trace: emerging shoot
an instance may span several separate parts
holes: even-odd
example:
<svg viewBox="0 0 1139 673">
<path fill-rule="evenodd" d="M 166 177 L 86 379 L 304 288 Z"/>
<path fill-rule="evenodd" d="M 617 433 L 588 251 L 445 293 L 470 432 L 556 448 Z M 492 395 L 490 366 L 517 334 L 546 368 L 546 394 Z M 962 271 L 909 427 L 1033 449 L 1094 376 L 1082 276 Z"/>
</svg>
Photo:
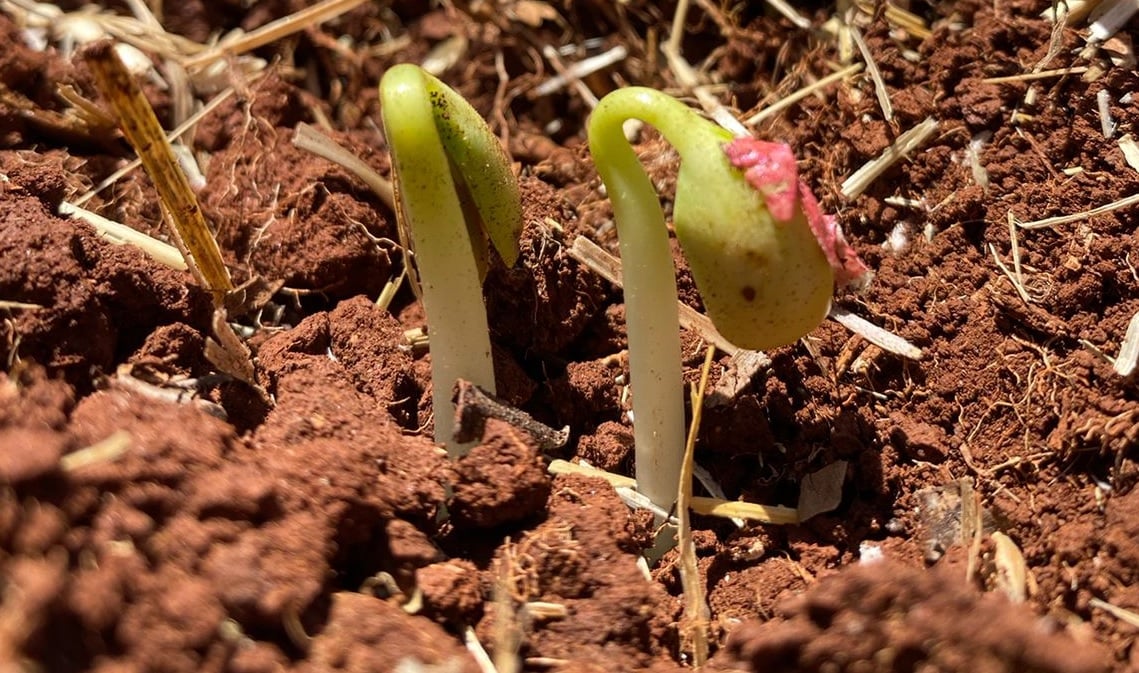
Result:
<svg viewBox="0 0 1139 673">
<path fill-rule="evenodd" d="M 818 325 L 826 317 L 836 277 L 844 283 L 867 273 L 838 230 L 834 219 L 823 215 L 811 192 L 799 181 L 793 155 L 786 145 L 734 137 L 675 99 L 652 89 L 633 87 L 616 91 L 603 98 L 591 116 L 588 132 L 591 152 L 612 202 L 622 258 L 633 403 L 637 489 L 666 511 L 675 499 L 685 444 L 681 362 L 675 277 L 663 212 L 653 186 L 621 130 L 625 120 L 639 119 L 655 127 L 677 150 L 681 158 L 674 209 L 674 227 L 710 317 L 724 337 L 741 347 L 760 351 L 792 343 Z"/>
<path fill-rule="evenodd" d="M 410 235 L 421 280 L 422 298 L 427 319 L 432 366 L 433 404 L 436 442 L 446 445 L 453 458 L 465 449 L 452 440 L 454 409 L 451 396 L 457 379 L 465 379 L 493 393 L 495 389 L 488 326 L 481 288 L 489 253 L 488 240 L 509 267 L 517 260 L 522 221 L 520 191 L 506 152 L 480 116 L 460 95 L 417 66 L 404 64 L 388 69 L 380 83 L 381 115 L 391 154 L 397 218 L 401 231 Z"/>
</svg>

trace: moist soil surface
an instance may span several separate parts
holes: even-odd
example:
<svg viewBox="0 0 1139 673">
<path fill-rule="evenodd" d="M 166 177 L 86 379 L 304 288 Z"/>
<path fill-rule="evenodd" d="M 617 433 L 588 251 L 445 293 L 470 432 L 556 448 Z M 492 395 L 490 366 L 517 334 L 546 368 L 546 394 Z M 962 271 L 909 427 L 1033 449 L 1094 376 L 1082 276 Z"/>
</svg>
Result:
<svg viewBox="0 0 1139 673">
<path fill-rule="evenodd" d="M 48 6 L 0 2 L 0 605 L 0 671 L 488 671 L 467 646 L 479 642 L 500 671 L 674 671 L 691 667 L 698 633 L 710 643 L 709 671 L 1139 671 L 1139 385 L 1111 365 L 1139 308 L 1139 220 L 1133 207 L 1030 230 L 1012 224 L 1089 210 L 1139 192 L 1139 175 L 1119 139 L 1139 132 L 1132 26 L 1090 48 L 1086 19 L 1053 30 L 1044 0 L 936 3 L 799 6 L 804 28 L 754 3 L 691 8 L 680 45 L 706 92 L 746 118 L 849 64 L 875 63 L 824 86 L 750 125 L 756 136 L 790 144 L 802 175 L 876 276 L 862 291 L 839 290 L 834 303 L 920 347 L 921 359 L 895 354 L 829 320 L 752 373 L 718 352 L 710 382 L 737 385 L 705 401 L 695 459 L 729 500 L 795 507 L 812 474 L 835 463 L 842 478 L 839 505 L 793 526 L 694 516 L 692 537 L 708 614 L 685 617 L 677 551 L 639 565 L 655 531 L 651 513 L 630 509 L 602 478 L 547 473 L 553 457 L 632 475 L 632 441 L 622 292 L 568 255 L 579 235 L 616 254 L 611 208 L 585 145 L 589 98 L 632 83 L 660 88 L 697 104 L 661 54 L 675 7 L 649 2 L 372 3 L 187 76 L 179 56 L 233 29 L 251 30 L 302 8 L 303 3 L 193 0 L 156 6 L 158 24 L 116 35 L 151 34 L 139 82 L 168 130 L 215 96 L 226 96 L 182 137 L 202 175 L 193 185 L 236 284 L 259 278 L 266 290 L 229 320 L 252 355 L 252 377 L 218 361 L 212 297 L 190 275 L 99 237 L 87 222 L 57 214 L 131 159 L 79 45 L 129 17 L 131 2 L 43 22 Z M 501 401 L 571 435 L 564 447 L 543 450 L 523 426 L 490 418 L 474 450 L 454 463 L 431 441 L 430 352 L 407 337 L 424 327 L 423 309 L 405 282 L 384 309 L 375 300 L 406 263 L 392 211 L 349 172 L 292 146 L 298 123 L 317 125 L 383 175 L 390 169 L 375 86 L 392 64 L 427 61 L 483 114 L 513 156 L 525 200 L 522 256 L 512 269 L 493 259 L 485 287 Z M 81 204 L 95 213 L 168 241 L 157 192 L 138 168 Z M 937 129 L 856 195 L 843 194 L 843 181 L 928 117 Z M 679 159 L 651 128 L 640 129 L 634 144 L 669 212 Z M 536 88 L 573 64 L 620 46 L 625 57 L 549 93 Z M 705 342 L 684 332 L 685 378 L 697 380 Z M 700 298 L 678 254 L 681 299 L 700 310 Z"/>
</svg>

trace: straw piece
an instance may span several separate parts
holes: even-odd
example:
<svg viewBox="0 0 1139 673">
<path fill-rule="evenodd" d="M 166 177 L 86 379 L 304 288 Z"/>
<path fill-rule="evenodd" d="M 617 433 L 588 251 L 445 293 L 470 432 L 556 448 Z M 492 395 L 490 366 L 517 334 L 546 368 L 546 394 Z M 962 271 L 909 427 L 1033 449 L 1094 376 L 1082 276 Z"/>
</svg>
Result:
<svg viewBox="0 0 1139 673">
<path fill-rule="evenodd" d="M 842 183 L 840 191 L 848 199 L 856 198 L 891 166 L 922 145 L 938 128 L 938 121 L 929 116 L 922 122 L 899 136 L 893 145 L 887 147 L 880 156 L 866 163 Z"/>
<path fill-rule="evenodd" d="M 326 0 L 317 4 L 266 24 L 230 42 L 218 45 L 183 62 L 183 66 L 188 70 L 201 69 L 222 58 L 242 54 L 275 41 L 311 26 L 326 22 L 363 4 L 365 0 Z"/>
<path fill-rule="evenodd" d="M 292 141 L 292 145 L 343 167 L 364 182 L 391 211 L 395 213 L 395 198 L 393 183 L 382 176 L 356 156 L 307 123 L 298 123 Z"/>
<path fill-rule="evenodd" d="M 136 82 L 123 65 L 110 42 L 100 42 L 87 51 L 86 59 L 104 95 L 118 116 L 121 129 L 138 155 L 157 190 L 161 201 L 174 226 L 175 234 L 192 259 L 191 272 L 195 271 L 202 285 L 211 291 L 216 305 L 220 306 L 225 296 L 233 287 L 218 246 L 209 228 L 185 173 L 180 169 L 171 146 L 153 110 Z"/>
<path fill-rule="evenodd" d="M 75 217 L 94 227 L 98 235 L 112 244 L 135 246 L 157 262 L 176 270 L 185 271 L 188 267 L 181 253 L 177 248 L 130 227 L 111 220 L 67 202 L 61 202 L 58 209 L 60 215 Z"/>
<path fill-rule="evenodd" d="M 1079 221 L 1134 205 L 1139 203 L 1139 193 L 1083 212 L 1060 216 L 1052 217 L 1034 221 L 1024 222 L 1017 220 L 1017 226 L 1023 229 L 1039 229 Z"/>
<path fill-rule="evenodd" d="M 679 566 L 683 597 L 683 612 L 680 623 L 681 646 L 691 652 L 693 667 L 698 668 L 705 664 L 709 655 L 708 632 L 710 613 L 706 598 L 706 591 L 701 581 L 691 527 L 690 502 L 692 498 L 694 450 L 702 416 L 703 400 L 716 349 L 710 345 L 707 349 L 698 387 L 693 393 L 692 406 L 692 418 L 686 443 L 679 484 L 676 510 Z"/>
<path fill-rule="evenodd" d="M 1139 311 L 1132 318 L 1130 322 L 1120 349 L 1120 353 L 1113 363 L 1113 368 L 1120 376 L 1127 378 L 1134 374 L 1139 368 L 1139 351 Z"/>
<path fill-rule="evenodd" d="M 866 65 L 867 71 L 873 83 L 876 96 L 884 118 L 887 122 L 893 121 L 893 107 L 884 80 L 867 44 L 862 36 L 861 32 L 855 25 L 849 25 L 848 29 L 855 44 L 858 48 Z"/>
<path fill-rule="evenodd" d="M 737 501 L 731 501 L 698 496 L 694 496 L 691 505 L 691 509 L 700 514 L 725 518 L 739 518 L 773 524 L 796 524 L 800 521 L 797 509 L 779 506 L 769 506 Z"/>
<path fill-rule="evenodd" d="M 831 84 L 861 71 L 865 65 L 861 63 L 857 63 L 826 76 L 813 83 L 801 88 L 795 92 L 782 98 L 769 106 L 747 118 L 744 123 L 748 125 L 754 125 L 778 113 L 819 90 Z"/>
<path fill-rule="evenodd" d="M 827 316 L 836 321 L 873 344 L 896 355 L 917 361 L 923 358 L 922 350 L 905 339 L 867 321 L 859 316 L 833 304 Z"/>
</svg>

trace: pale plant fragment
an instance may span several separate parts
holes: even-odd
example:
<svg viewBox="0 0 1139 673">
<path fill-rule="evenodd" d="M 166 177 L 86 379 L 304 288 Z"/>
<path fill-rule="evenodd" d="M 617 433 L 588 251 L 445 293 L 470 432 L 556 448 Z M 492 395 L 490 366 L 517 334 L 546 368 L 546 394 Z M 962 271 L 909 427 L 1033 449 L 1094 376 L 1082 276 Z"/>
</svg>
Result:
<svg viewBox="0 0 1139 673">
<path fill-rule="evenodd" d="M 1067 5 L 1063 2 L 1058 2 L 1054 6 L 1060 14 L 1054 21 L 1050 35 L 1049 46 L 1047 53 L 1033 66 L 1032 71 L 1037 72 L 1042 70 L 1061 52 L 1063 45 L 1063 37 L 1066 26 L 1066 22 L 1063 19 L 1063 14 L 1067 12 Z"/>
<path fill-rule="evenodd" d="M 352 153 L 307 123 L 300 123 L 296 127 L 292 141 L 293 145 L 338 165 L 344 168 L 364 182 L 393 213 L 396 209 L 393 184 Z"/>
<path fill-rule="evenodd" d="M 770 506 L 712 497 L 693 496 L 690 509 L 699 514 L 730 519 L 741 519 L 772 524 L 794 524 L 800 521 L 797 509 L 780 506 Z M 646 498 L 635 491 L 636 482 L 633 478 L 608 472 L 591 466 L 555 459 L 548 466 L 548 472 L 555 475 L 562 474 L 572 474 L 600 478 L 606 481 L 615 488 L 628 504 L 631 500 L 637 508 L 658 511 Z M 626 499 L 622 491 L 639 496 L 638 498 Z M 669 521 L 675 523 L 674 518 Z"/>
<path fill-rule="evenodd" d="M 1128 133 L 1120 137 L 1117 142 L 1127 164 L 1134 170 L 1139 171 L 1139 144 L 1137 144 L 1132 135 Z"/>
<path fill-rule="evenodd" d="M 930 37 L 932 33 L 923 19 L 919 16 L 891 2 L 885 3 L 884 17 L 889 24 L 903 30 L 911 36 L 920 40 Z M 863 0 L 858 0 L 855 4 L 860 12 L 869 17 L 873 17 L 878 9 L 877 4 Z"/>
<path fill-rule="evenodd" d="M 273 42 L 292 34 L 335 18 L 363 4 L 364 0 L 325 0 L 316 4 L 266 24 L 235 39 L 215 46 L 183 61 L 183 66 L 188 70 L 200 69 L 228 56 L 236 56 Z"/>
<path fill-rule="evenodd" d="M 95 465 L 110 463 L 125 454 L 130 448 L 133 441 L 132 435 L 128 431 L 120 429 L 100 441 L 61 457 L 59 463 L 60 470 L 65 473 L 72 472 Z"/>
<path fill-rule="evenodd" d="M 595 108 L 599 102 L 598 98 L 575 72 L 565 66 L 556 49 L 548 44 L 543 46 L 541 53 L 557 74 L 565 78 L 567 83 L 582 99 L 590 109 Z"/>
<path fill-rule="evenodd" d="M 989 131 L 984 131 L 975 135 L 970 141 L 966 149 L 966 155 L 974 182 L 981 187 L 984 193 L 988 194 L 990 184 L 987 170 L 981 162 L 981 153 L 987 143 L 993 134 Z"/>
<path fill-rule="evenodd" d="M 1088 16 L 1093 9 L 1099 4 L 1101 0 L 1068 0 L 1054 3 L 1039 14 L 1040 18 L 1045 18 L 1054 23 L 1059 22 L 1066 26 L 1074 25 Z"/>
<path fill-rule="evenodd" d="M 1096 597 L 1089 598 L 1089 605 L 1107 612 L 1117 619 L 1124 622 L 1133 627 L 1139 628 L 1139 613 L 1120 607 L 1114 605 Z"/>
<path fill-rule="evenodd" d="M 1016 217 L 1017 226 L 1023 229 L 1040 229 L 1079 221 L 1139 204 L 1139 193 L 1089 210 L 1067 215 L 1026 222 L 1020 220 Z"/>
<path fill-rule="evenodd" d="M 1106 89 L 1100 89 L 1096 95 L 1097 109 L 1100 120 L 1102 133 L 1106 139 L 1111 139 L 1115 133 L 1116 123 L 1112 116 L 1110 108 L 1110 92 Z"/>
<path fill-rule="evenodd" d="M 938 127 L 938 121 L 930 116 L 917 125 L 901 134 L 891 146 L 886 148 L 880 156 L 866 163 L 842 183 L 840 191 L 847 200 L 856 198 L 889 168 L 925 143 Z"/>
<path fill-rule="evenodd" d="M 1139 3 L 1135 0 L 1106 0 L 1098 5 L 1092 13 L 1088 37 L 1088 43 L 1103 43 L 1126 25 L 1139 9 Z"/>
<path fill-rule="evenodd" d="M 799 514 L 796 508 L 761 505 L 752 503 L 697 496 L 693 496 L 691 507 L 692 511 L 705 515 L 733 519 L 737 518 L 772 524 L 796 524 L 800 522 Z"/>
<path fill-rule="evenodd" d="M 547 469 L 550 474 L 557 475 L 569 474 L 600 478 L 604 480 L 615 488 L 635 488 L 636 482 L 634 478 L 605 471 L 586 464 L 573 463 L 560 459 L 555 459 L 549 462 Z"/>
<path fill-rule="evenodd" d="M 10 300 L 0 300 L 0 310 L 41 310 L 46 307 L 33 303 Z"/>
<path fill-rule="evenodd" d="M 811 24 L 809 20 L 795 9 L 792 5 L 784 0 L 766 0 L 766 4 L 774 10 L 789 20 L 793 25 L 802 30 L 807 30 L 811 28 Z"/>
<path fill-rule="evenodd" d="M 684 33 L 684 25 L 689 5 L 688 0 L 680 0 L 674 13 L 670 37 L 663 47 L 670 68 L 681 85 L 692 92 L 705 111 L 720 126 L 738 137 L 749 136 L 749 132 L 733 113 L 729 111 L 716 96 L 712 94 L 708 86 L 702 85 L 696 71 L 681 53 L 681 39 Z"/>
<path fill-rule="evenodd" d="M 496 667 L 494 662 L 479 640 L 473 628 L 468 626 L 463 631 L 463 640 L 465 646 L 478 666 L 479 670 L 483 673 L 506 673 L 506 671 L 501 671 Z"/>
<path fill-rule="evenodd" d="M 1139 312 L 1132 316 L 1118 354 L 1113 363 L 1113 368 L 1117 374 L 1125 378 L 1132 376 L 1139 368 Z"/>
<path fill-rule="evenodd" d="M 854 43 L 857 47 L 862 57 L 869 75 L 873 84 L 875 93 L 884 118 L 888 122 L 893 122 L 893 107 L 882 75 L 859 29 L 853 25 L 849 25 L 848 29 Z"/>
<path fill-rule="evenodd" d="M 610 66 L 620 62 L 628 56 L 628 48 L 623 45 L 618 45 L 602 53 L 581 60 L 566 66 L 564 72 L 555 74 L 532 89 L 528 96 L 532 98 L 546 96 L 562 89 L 575 80 L 579 80 Z"/>
<path fill-rule="evenodd" d="M 701 581 L 691 529 L 690 504 L 692 497 L 694 454 L 696 441 L 701 421 L 704 396 L 715 352 L 714 347 L 708 347 L 698 386 L 692 396 L 692 418 L 689 429 L 681 469 L 676 508 L 679 567 L 683 596 L 683 611 L 680 623 L 681 646 L 691 653 L 693 666 L 698 669 L 706 663 L 709 654 L 708 631 L 710 620 L 710 610 L 707 603 L 705 588 Z"/>
<path fill-rule="evenodd" d="M 861 62 L 846 67 L 822 78 L 782 98 L 745 119 L 744 123 L 749 126 L 754 125 L 779 113 L 798 102 L 828 86 L 844 79 L 861 71 L 865 67 Z"/>
<path fill-rule="evenodd" d="M 1028 569 L 1023 554 L 1014 541 L 1002 532 L 996 531 L 989 535 L 995 545 L 995 549 L 993 561 L 995 568 L 995 582 L 998 588 L 1014 603 L 1023 603 L 1035 589 L 1035 583 Z"/>
<path fill-rule="evenodd" d="M 213 294 L 215 304 L 220 306 L 225 296 L 233 287 L 216 241 L 205 219 L 186 175 L 180 168 L 153 110 L 135 80 L 125 69 L 109 43 L 101 43 L 89 50 L 87 60 L 100 87 L 118 116 L 121 129 L 135 150 L 158 193 L 165 212 L 173 223 L 173 233 L 191 270 L 203 286 Z"/>
<path fill-rule="evenodd" d="M 923 358 L 922 350 L 903 338 L 871 323 L 863 318 L 843 308 L 832 305 L 827 316 L 841 324 L 849 330 L 884 350 L 905 358 L 917 361 Z"/>
<path fill-rule="evenodd" d="M 456 34 L 442 41 L 430 50 L 420 64 L 424 71 L 436 76 L 440 76 L 467 56 L 469 49 L 469 40 L 464 34 Z"/>
<path fill-rule="evenodd" d="M 139 249 L 152 259 L 170 268 L 181 271 L 187 270 L 187 266 L 181 252 L 175 247 L 154 238 L 142 232 L 89 211 L 65 201 L 60 203 L 58 210 L 59 214 L 82 220 L 93 227 L 100 238 L 116 245 L 130 245 Z"/>
<path fill-rule="evenodd" d="M 1060 68 L 1035 72 L 1031 72 L 1014 75 L 990 77 L 981 80 L 982 83 L 993 84 L 1033 81 L 1086 73 L 1090 69 L 1085 66 L 1071 66 L 1073 67 Z"/>
</svg>

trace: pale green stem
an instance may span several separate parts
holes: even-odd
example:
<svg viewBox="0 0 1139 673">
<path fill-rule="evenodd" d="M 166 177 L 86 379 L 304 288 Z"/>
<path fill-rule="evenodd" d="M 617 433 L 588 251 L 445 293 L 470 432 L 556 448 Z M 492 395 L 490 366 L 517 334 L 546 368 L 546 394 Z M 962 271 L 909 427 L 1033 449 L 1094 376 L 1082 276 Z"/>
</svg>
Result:
<svg viewBox="0 0 1139 673">
<path fill-rule="evenodd" d="M 447 141 L 465 141 L 473 135 L 479 142 L 486 125 L 461 97 L 413 65 L 391 67 L 381 82 L 382 117 L 391 153 L 401 219 L 409 223 L 422 287 L 422 299 L 427 319 L 432 366 L 433 404 L 436 442 L 446 445 L 452 458 L 470 448 L 458 445 L 452 440 L 454 409 L 451 399 L 455 382 L 461 377 L 493 393 L 495 386 L 489 335 L 478 257 L 485 253 L 486 240 L 472 241 L 456 187 L 448 151 L 461 171 L 464 163 L 483 161 L 481 174 L 467 179 L 472 192 L 477 191 L 474 183 L 502 173 L 489 165 L 505 156 L 495 140 L 493 144 L 497 155 L 473 160 L 467 156 L 459 158 L 441 136 L 439 124 Z M 501 185 L 501 200 L 514 199 L 513 209 L 520 211 L 517 186 Z M 453 127 L 471 121 L 472 116 L 483 128 L 457 130 Z M 515 260 L 507 253 L 503 254 L 510 264 Z M 478 154 L 478 147 L 466 152 Z M 509 174 L 509 162 L 502 162 Z"/>
<path fill-rule="evenodd" d="M 668 233 L 658 196 L 621 129 L 626 120 L 639 119 L 657 128 L 683 155 L 696 140 L 707 141 L 707 133 L 699 127 L 708 125 L 686 106 L 655 90 L 634 87 L 613 92 L 602 100 L 592 114 L 588 130 L 590 149 L 613 206 L 621 253 L 634 417 L 635 471 L 638 490 L 663 509 L 669 509 L 676 498 L 685 440 L 685 427 L 677 291 Z"/>
</svg>

